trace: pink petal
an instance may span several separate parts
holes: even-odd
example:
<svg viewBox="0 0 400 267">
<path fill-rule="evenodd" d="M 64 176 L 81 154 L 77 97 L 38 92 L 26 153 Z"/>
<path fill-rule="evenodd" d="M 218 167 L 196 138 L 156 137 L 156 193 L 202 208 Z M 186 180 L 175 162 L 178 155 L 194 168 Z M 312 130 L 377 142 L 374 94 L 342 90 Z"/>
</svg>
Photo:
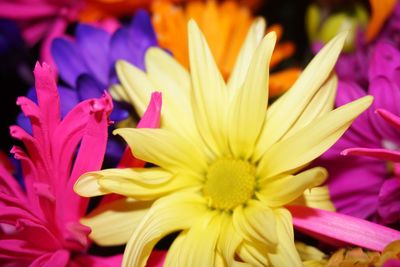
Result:
<svg viewBox="0 0 400 267">
<path fill-rule="evenodd" d="M 24 192 L 22 191 L 20 186 L 16 180 L 3 165 L 4 164 L 0 164 L 0 192 L 2 192 L 6 194 L 14 197 L 18 199 L 26 201 L 26 198 Z"/>
<path fill-rule="evenodd" d="M 0 246 L 0 258 L 3 259 L 9 259 L 20 260 L 27 259 L 31 261 L 41 255 L 43 255 L 44 251 L 34 247 L 29 246 L 29 245 L 26 240 L 12 239 L 1 239 Z"/>
<path fill-rule="evenodd" d="M 160 124 L 161 111 L 162 103 L 162 96 L 160 92 L 153 92 L 151 96 L 150 102 L 146 110 L 138 124 L 136 128 L 159 128 Z M 130 148 L 126 146 L 124 153 L 118 166 L 119 168 L 136 167 L 143 167 L 146 163 L 136 158 L 132 155 Z"/>
<path fill-rule="evenodd" d="M 88 102 L 91 107 L 91 115 L 87 123 L 76 160 L 73 168 L 72 173 L 67 185 L 68 195 L 65 200 L 72 203 L 76 203 L 80 201 L 87 204 L 87 199 L 82 198 L 73 192 L 72 188 L 79 176 L 86 172 L 98 170 L 102 167 L 101 166 L 105 152 L 108 134 L 107 130 L 108 126 L 108 117 L 112 109 L 112 102 L 111 97 L 107 92 L 101 100 L 93 99 Z M 68 214 L 72 216 L 83 216 L 86 210 L 86 205 L 79 205 L 75 204 L 73 205 L 69 205 L 68 210 Z"/>
<path fill-rule="evenodd" d="M 343 214 L 316 209 L 303 206 L 288 206 L 287 209 L 292 213 L 293 219 L 293 223 L 296 229 L 306 232 L 316 237 L 321 237 L 343 242 L 357 246 L 377 251 L 383 251 L 384 247 L 391 242 L 400 239 L 400 232 L 371 222 Z"/>
<path fill-rule="evenodd" d="M 0 5 L 0 17 L 11 19 L 34 19 L 36 18 L 43 19 L 43 17 L 52 16 L 59 14 L 59 8 L 52 6 L 48 5 L 30 4 L 26 3 L 22 4 L 8 3 L 3 1 Z"/>
<path fill-rule="evenodd" d="M 399 130 L 400 130 L 400 117 L 397 116 L 387 110 L 383 109 L 377 109 L 375 112 L 381 116 L 387 122 L 395 128 Z"/>
<path fill-rule="evenodd" d="M 39 106 L 41 111 L 41 120 L 45 127 L 43 130 L 47 132 L 47 134 L 53 133 L 55 129 L 60 122 L 61 118 L 60 107 L 60 101 L 55 78 L 54 71 L 48 64 L 44 63 L 43 62 L 42 66 L 37 62 L 34 71 L 36 92 Z"/>
<path fill-rule="evenodd" d="M 58 17 L 53 23 L 53 24 L 47 33 L 45 38 L 42 43 L 40 51 L 40 58 L 42 61 L 47 63 L 55 68 L 56 68 L 56 64 L 54 62 L 51 52 L 51 46 L 54 39 L 63 35 L 66 30 L 68 23 L 67 18 L 63 17 Z"/>
<path fill-rule="evenodd" d="M 389 161 L 400 162 L 400 152 L 386 149 L 382 149 L 376 148 L 378 149 L 362 148 L 352 148 L 344 150 L 340 153 L 345 156 L 350 155 L 354 155 L 371 157 Z"/>
<path fill-rule="evenodd" d="M 43 255 L 30 264 L 30 267 L 55 267 L 55 266 L 59 267 L 63 267 L 68 266 L 68 265 L 70 258 L 70 252 L 66 250 L 58 250 L 55 252 L 51 252 Z"/>
</svg>

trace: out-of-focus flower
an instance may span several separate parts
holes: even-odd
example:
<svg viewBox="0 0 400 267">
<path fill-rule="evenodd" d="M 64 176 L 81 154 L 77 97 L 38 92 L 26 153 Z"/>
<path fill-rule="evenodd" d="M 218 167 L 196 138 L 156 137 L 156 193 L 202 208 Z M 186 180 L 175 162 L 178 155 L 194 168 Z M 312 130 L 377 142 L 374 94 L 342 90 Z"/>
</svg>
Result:
<svg viewBox="0 0 400 267">
<path fill-rule="evenodd" d="M 162 91 L 164 103 L 160 129 L 119 129 L 114 131 L 126 140 L 137 158 L 152 163 L 156 167 L 137 169 L 112 169 L 84 174 L 75 185 L 75 190 L 85 196 L 103 195 L 112 192 L 131 197 L 132 201 L 121 203 L 113 209 L 120 211 L 118 222 L 100 214 L 84 221 L 93 228 L 93 238 L 100 244 L 115 244 L 126 242 L 126 238 L 131 235 L 125 251 L 123 266 L 144 266 L 155 244 L 165 235 L 182 230 L 168 250 L 165 266 L 211 266 L 217 263 L 231 265 L 238 261 L 254 265 L 301 266 L 301 261 L 295 248 L 291 215 L 283 206 L 303 195 L 304 190 L 321 184 L 326 179 L 327 172 L 318 166 L 305 171 L 303 167 L 321 154 L 339 138 L 355 118 L 371 104 L 372 99 L 367 97 L 332 111 L 331 96 L 335 94 L 336 78 L 330 75 L 344 42 L 345 35 L 338 36 L 322 50 L 304 71 L 291 90 L 267 109 L 269 63 L 277 36 L 271 32 L 261 41 L 265 31 L 257 31 L 257 22 L 253 26 L 236 65 L 226 85 L 205 39 L 195 22 L 191 21 L 189 25 L 189 36 L 190 74 L 167 53 L 160 49 L 150 49 L 146 56 L 146 73 L 123 61 L 117 63 L 117 71 L 123 86 L 135 97 L 134 106 L 141 115 L 152 93 L 156 88 Z"/>
<path fill-rule="evenodd" d="M 112 108 L 111 96 L 106 95 L 99 99 L 93 99 L 80 103 L 62 120 L 60 115 L 59 98 L 55 81 L 51 68 L 45 64 L 41 66 L 37 64 L 34 71 L 36 80 L 36 92 L 39 100 L 37 105 L 27 98 L 23 97 L 19 98 L 18 102 L 25 115 L 29 117 L 32 124 L 33 134 L 30 135 L 18 126 L 11 126 L 10 131 L 12 136 L 21 141 L 25 146 L 25 150 L 19 147 L 13 147 L 12 152 L 21 162 L 23 167 L 25 191 L 1 164 L 0 166 L 0 205 L 2 211 L 0 215 L 0 258 L 2 263 L 21 266 L 112 266 L 120 262 L 121 257 L 103 258 L 86 254 L 89 244 L 88 236 L 90 229 L 79 222 L 80 218 L 85 214 L 89 199 L 81 198 L 73 192 L 72 187 L 77 178 L 84 172 L 99 169 L 103 158 L 107 138 L 108 116 Z"/>
<path fill-rule="evenodd" d="M 365 33 L 365 37 L 368 42 L 371 41 L 381 32 L 382 28 L 388 19 L 392 14 L 396 6 L 397 0 L 370 0 L 371 12 L 371 17 L 368 23 L 368 25 Z"/>
<path fill-rule="evenodd" d="M 79 11 L 83 8 L 85 2 L 78 0 L 62 0 L 58 1 L 44 0 L 33 1 L 29 0 L 22 0 L 18 1 L 10 0 L 3 0 L 0 4 L 0 17 L 5 18 L 12 19 L 18 22 L 22 30 L 22 34 L 27 44 L 33 46 L 42 40 L 41 51 L 41 56 L 44 61 L 52 63 L 52 59 L 50 53 L 50 46 L 53 39 L 64 33 L 69 23 L 73 22 L 77 20 Z"/>
<path fill-rule="evenodd" d="M 20 25 L 25 41 L 31 46 L 41 42 L 41 59 L 53 64 L 50 48 L 54 38 L 62 36 L 70 24 L 78 21 L 89 22 L 94 22 L 116 16 L 125 16 L 130 15 L 139 8 L 143 8 L 148 7 L 152 2 L 148 0 L 56 0 L 38 0 L 34 1 L 30 0 L 3 0 L 0 4 L 0 18 L 5 18 L 15 20 Z"/>
<path fill-rule="evenodd" d="M 400 186 L 394 176 L 396 172 L 396 163 L 394 167 L 390 161 L 363 157 L 344 157 L 340 155 L 341 151 L 349 148 L 360 147 L 370 149 L 386 149 L 398 151 L 400 144 L 400 134 L 373 112 L 378 109 L 386 109 L 395 114 L 400 115 L 398 104 L 400 100 L 400 82 L 398 78 L 400 67 L 400 51 L 390 44 L 382 41 L 376 45 L 370 55 L 367 67 L 368 81 L 366 86 L 350 81 L 340 81 L 336 101 L 337 107 L 367 94 L 373 95 L 375 100 L 369 111 L 361 115 L 344 135 L 327 153 L 322 156 L 320 164 L 327 167 L 331 177 L 328 182 L 332 199 L 338 211 L 358 217 L 371 219 L 386 224 L 400 222 L 398 197 L 400 193 Z"/>
<path fill-rule="evenodd" d="M 334 267 L 366 267 L 370 266 L 383 267 L 394 267 L 399 266 L 400 262 L 400 241 L 393 241 L 387 245 L 384 249 L 382 253 L 375 252 L 361 249 L 362 248 L 348 248 L 350 249 L 342 248 L 335 252 L 323 266 Z"/>
<path fill-rule="evenodd" d="M 169 50 L 177 60 L 187 68 L 189 68 L 189 57 L 187 45 L 187 23 L 189 19 L 193 19 L 198 23 L 201 30 L 203 31 L 217 64 L 225 79 L 230 76 L 239 53 L 253 20 L 261 20 L 253 17 L 249 9 L 241 5 L 234 1 L 224 1 L 221 3 L 212 0 L 202 1 L 191 1 L 182 6 L 175 5 L 169 1 L 155 1 L 152 6 L 153 16 L 152 20 L 156 31 L 160 46 Z M 288 89 L 298 77 L 300 70 L 296 68 L 293 68 L 271 75 L 270 90 L 270 95 L 279 95 Z M 273 54 L 271 61 L 271 67 L 275 66 L 283 60 L 291 56 L 294 51 L 294 45 L 290 42 L 284 42 L 277 45 Z M 282 34 L 282 27 L 278 25 L 273 25 L 267 30 L 276 32 L 279 40 Z M 254 29 L 261 32 L 265 32 L 265 23 L 259 23 L 259 28 Z"/>
<path fill-rule="evenodd" d="M 356 3 L 348 8 L 353 10 L 345 10 L 331 14 L 331 11 L 325 6 L 320 6 L 317 4 L 312 4 L 308 7 L 306 17 L 306 26 L 309 39 L 313 45 L 317 45 L 326 43 L 340 32 L 347 30 L 350 31 L 344 47 L 344 51 L 347 52 L 353 51 L 355 47 L 355 42 L 357 34 L 357 30 L 361 27 L 363 28 L 367 24 L 368 18 L 367 12 L 363 6 L 358 3 Z"/>
</svg>

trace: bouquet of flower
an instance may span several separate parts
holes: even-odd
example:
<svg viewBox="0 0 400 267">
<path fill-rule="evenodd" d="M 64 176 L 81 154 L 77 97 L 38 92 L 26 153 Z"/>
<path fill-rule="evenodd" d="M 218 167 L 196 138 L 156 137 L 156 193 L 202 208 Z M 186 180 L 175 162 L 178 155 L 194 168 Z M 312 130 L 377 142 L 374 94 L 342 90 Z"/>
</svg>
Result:
<svg viewBox="0 0 400 267">
<path fill-rule="evenodd" d="M 179 1 L 109 1 L 101 0 L 67 1 L 57 0 L 18 1 L 2 0 L 0 4 L 0 16 L 4 19 L 4 45 L 1 52 L 14 60 L 15 42 L 36 61 L 32 86 L 16 102 L 21 110 L 9 132 L 16 141 L 11 150 L 12 157 L 3 151 L 0 156 L 0 266 L 96 267 L 133 266 L 385 266 L 400 266 L 400 10 L 400 2 L 388 0 L 340 4 L 322 0 L 308 7 L 302 41 L 307 42 L 304 35 L 307 30 L 310 45 L 308 51 L 298 50 L 303 46 L 290 39 L 290 28 L 277 24 L 267 26 L 264 15 L 273 4 L 260 1 L 209 0 Z M 19 58 L 9 65 L 29 84 L 29 75 L 20 71 L 29 64 Z M 288 6 L 277 5 L 277 15 L 292 9 Z M 10 33 L 21 38 L 9 39 Z"/>
</svg>

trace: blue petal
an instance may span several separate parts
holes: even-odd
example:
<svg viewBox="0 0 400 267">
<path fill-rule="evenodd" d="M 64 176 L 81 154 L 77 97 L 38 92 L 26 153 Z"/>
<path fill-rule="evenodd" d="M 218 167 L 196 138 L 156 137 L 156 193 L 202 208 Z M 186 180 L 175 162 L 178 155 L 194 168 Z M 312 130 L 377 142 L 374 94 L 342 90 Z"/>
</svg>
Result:
<svg viewBox="0 0 400 267">
<path fill-rule="evenodd" d="M 77 43 L 88 67 L 96 78 L 99 81 L 104 84 L 108 83 L 109 68 L 108 61 L 108 56 L 110 45 L 111 35 L 105 31 L 99 28 L 85 24 L 79 24 L 76 31 L 76 35 Z"/>
<path fill-rule="evenodd" d="M 84 73 L 88 73 L 89 71 L 82 59 L 82 55 L 76 45 L 69 41 L 61 38 L 56 38 L 52 44 L 51 51 L 55 62 L 57 66 L 60 77 L 71 87 L 75 87 L 77 78 L 80 74 Z"/>
</svg>

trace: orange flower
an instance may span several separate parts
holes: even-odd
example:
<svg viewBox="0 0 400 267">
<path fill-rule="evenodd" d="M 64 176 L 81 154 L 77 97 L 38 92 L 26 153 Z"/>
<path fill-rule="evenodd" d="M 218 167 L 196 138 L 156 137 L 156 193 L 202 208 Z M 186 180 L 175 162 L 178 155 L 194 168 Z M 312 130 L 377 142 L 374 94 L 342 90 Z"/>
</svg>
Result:
<svg viewBox="0 0 400 267">
<path fill-rule="evenodd" d="M 140 8 L 148 8 L 153 1 L 151 0 L 86 0 L 85 8 L 80 14 L 80 21 L 85 22 L 90 22 L 97 21 L 109 17 L 118 17 L 132 15 L 134 11 Z M 168 0 L 171 2 L 178 3 L 186 0 Z"/>
<path fill-rule="evenodd" d="M 171 51 L 176 59 L 184 66 L 188 69 L 187 30 L 186 26 L 189 19 L 194 18 L 205 36 L 207 40 L 218 66 L 225 78 L 229 77 L 239 52 L 250 26 L 255 19 L 248 8 L 240 5 L 234 1 L 226 1 L 219 3 L 212 0 L 206 1 L 191 1 L 182 6 L 175 5 L 168 1 L 155 1 L 152 6 L 153 15 L 152 19 L 160 46 L 165 48 Z M 298 76 L 299 70 L 293 71 L 277 73 L 271 77 L 270 90 L 272 95 L 281 93 L 288 89 Z M 293 43 L 288 42 L 277 45 L 271 60 L 271 67 L 275 66 L 284 59 L 292 55 L 295 49 Z M 273 25 L 267 31 L 276 31 L 279 40 L 282 34 L 282 27 L 278 25 Z"/>
<path fill-rule="evenodd" d="M 396 4 L 397 0 L 370 0 L 371 12 L 371 18 L 368 24 L 366 33 L 366 37 L 367 41 L 372 41 L 380 31 L 382 27 L 388 18 L 392 13 Z"/>
</svg>

